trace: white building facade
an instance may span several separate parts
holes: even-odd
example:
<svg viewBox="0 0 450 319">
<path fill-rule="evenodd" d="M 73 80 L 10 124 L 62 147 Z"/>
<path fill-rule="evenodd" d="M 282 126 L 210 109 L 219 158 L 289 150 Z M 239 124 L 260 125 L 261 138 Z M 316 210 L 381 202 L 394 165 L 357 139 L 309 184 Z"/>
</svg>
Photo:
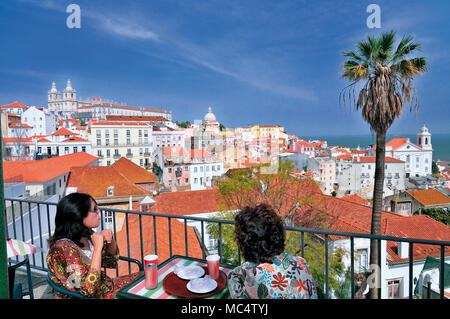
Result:
<svg viewBox="0 0 450 319">
<path fill-rule="evenodd" d="M 373 195 L 375 170 L 375 156 L 356 156 L 348 158 L 336 158 L 336 191 L 338 197 L 356 194 L 365 199 L 371 199 Z M 385 178 L 383 190 L 384 192 L 383 197 L 393 195 L 396 190 L 405 190 L 405 162 L 391 157 L 386 157 L 385 162 Z"/>
</svg>

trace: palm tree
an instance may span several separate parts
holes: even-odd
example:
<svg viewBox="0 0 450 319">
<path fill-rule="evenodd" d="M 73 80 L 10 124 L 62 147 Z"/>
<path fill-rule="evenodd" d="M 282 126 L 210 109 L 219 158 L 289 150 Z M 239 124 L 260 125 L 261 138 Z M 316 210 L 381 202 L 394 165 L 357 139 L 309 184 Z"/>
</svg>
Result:
<svg viewBox="0 0 450 319">
<path fill-rule="evenodd" d="M 376 157 L 375 182 L 373 196 L 373 205 L 371 225 L 371 234 L 381 235 L 381 215 L 383 195 L 386 135 L 389 128 L 396 118 L 400 116 L 404 105 L 410 105 L 410 112 L 413 107 L 417 110 L 418 102 L 412 82 L 414 77 L 427 71 L 428 63 L 425 57 L 407 58 L 414 51 L 421 48 L 420 44 L 412 42 L 414 37 L 410 36 L 403 37 L 394 51 L 395 37 L 395 31 L 384 33 L 379 37 L 367 36 L 367 41 L 361 41 L 356 44 L 357 51 L 342 51 L 343 56 L 350 58 L 344 62 L 342 77 L 351 82 L 341 91 L 339 100 L 345 104 L 348 99 L 357 110 L 361 109 L 364 120 L 370 125 L 371 131 L 376 133 Z M 371 240 L 370 251 L 370 264 L 378 265 L 378 240 Z M 378 289 L 371 289 L 369 297 L 378 298 Z M 360 90 L 358 94 L 354 94 L 356 90 Z"/>
</svg>

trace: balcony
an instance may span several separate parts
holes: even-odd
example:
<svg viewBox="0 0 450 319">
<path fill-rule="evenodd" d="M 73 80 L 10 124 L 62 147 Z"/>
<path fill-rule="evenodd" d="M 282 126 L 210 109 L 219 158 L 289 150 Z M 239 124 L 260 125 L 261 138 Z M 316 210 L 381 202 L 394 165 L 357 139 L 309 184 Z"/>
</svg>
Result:
<svg viewBox="0 0 450 319">
<path fill-rule="evenodd" d="M 121 255 L 142 260 L 145 255 L 151 253 L 158 254 L 164 260 L 174 255 L 183 255 L 203 259 L 210 253 L 217 253 L 223 257 L 225 241 L 223 235 L 229 227 L 234 227 L 233 221 L 189 216 L 185 216 L 104 208 L 101 208 L 101 222 L 100 229 L 112 229 L 119 247 Z M 341 232 L 319 229 L 286 226 L 287 236 L 295 236 L 299 248 L 296 254 L 304 257 L 306 252 L 312 249 L 306 244 L 308 235 L 312 235 L 323 245 L 324 253 L 313 263 L 323 263 L 323 282 L 316 283 L 324 298 L 337 298 L 331 287 L 331 260 L 337 238 L 348 247 L 349 264 L 348 271 L 349 278 L 348 299 L 354 299 L 357 295 L 359 274 L 358 270 L 361 266 L 357 264 L 357 246 L 359 241 L 373 239 L 378 242 L 378 254 L 381 282 L 384 283 L 383 273 L 386 269 L 381 257 L 386 255 L 386 242 L 395 242 L 402 251 L 409 253 L 407 260 L 403 262 L 407 270 L 403 275 L 404 285 L 402 289 L 405 293 L 398 298 L 416 299 L 414 293 L 415 279 L 418 275 L 413 254 L 414 245 L 425 245 L 435 247 L 440 251 L 440 267 L 444 270 L 445 251 L 450 245 L 450 241 L 441 241 Z M 6 237 L 14 238 L 47 249 L 46 241 L 49 233 L 53 233 L 56 203 L 6 198 L 5 203 L 7 219 Z M 45 278 L 47 270 L 44 253 L 40 252 L 30 256 L 30 261 L 33 274 L 33 283 L 35 298 L 53 298 L 50 287 L 46 285 Z M 216 225 L 218 232 L 218 238 L 213 240 L 207 232 L 207 225 Z M 444 272 L 439 272 L 440 299 L 444 299 Z M 379 299 L 386 295 L 388 287 L 380 286 L 379 291 Z M 19 268 L 16 280 L 23 280 L 23 273 Z M 122 269 L 119 263 L 119 268 L 126 273 L 134 272 L 134 268 Z M 17 263 L 21 258 L 11 258 L 10 263 Z M 236 265 L 243 263 L 239 253 Z M 113 271 L 107 275 L 115 276 Z M 198 256 L 192 256 L 193 251 Z M 120 275 L 117 269 L 115 275 Z"/>
</svg>

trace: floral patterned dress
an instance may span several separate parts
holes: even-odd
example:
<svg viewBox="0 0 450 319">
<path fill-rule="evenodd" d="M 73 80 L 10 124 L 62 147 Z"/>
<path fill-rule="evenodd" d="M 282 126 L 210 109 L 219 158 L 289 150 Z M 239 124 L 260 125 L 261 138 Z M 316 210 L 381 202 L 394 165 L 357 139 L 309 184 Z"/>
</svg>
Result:
<svg viewBox="0 0 450 319">
<path fill-rule="evenodd" d="M 246 262 L 239 266 L 229 273 L 228 278 L 228 286 L 230 293 L 232 299 L 317 299 L 317 291 L 309 267 L 304 258 L 284 253 L 273 258 L 273 263 L 256 264 L 251 262 Z"/>
<path fill-rule="evenodd" d="M 68 239 L 59 239 L 49 250 L 46 260 L 50 277 L 55 284 L 65 289 L 79 293 L 84 296 L 102 299 L 114 299 L 118 290 L 130 283 L 142 273 L 135 273 L 113 279 L 107 276 L 104 271 L 90 270 L 91 261 L 74 242 Z M 111 268 L 116 268 L 119 254 L 111 255 L 106 251 L 105 245 L 102 251 L 102 267 Z M 65 299 L 71 297 L 55 292 L 56 297 L 60 299 Z"/>
</svg>

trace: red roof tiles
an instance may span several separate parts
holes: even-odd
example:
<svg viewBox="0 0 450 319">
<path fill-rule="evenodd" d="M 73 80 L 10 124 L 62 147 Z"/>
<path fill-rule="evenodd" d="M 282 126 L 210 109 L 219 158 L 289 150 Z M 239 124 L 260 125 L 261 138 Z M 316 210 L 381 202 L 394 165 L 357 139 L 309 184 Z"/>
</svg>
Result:
<svg viewBox="0 0 450 319">
<path fill-rule="evenodd" d="M 81 151 L 77 153 L 71 154 L 41 160 L 25 161 L 11 161 L 3 162 L 4 172 L 4 179 L 21 174 L 23 174 L 24 182 L 29 183 L 41 183 L 46 182 L 65 173 L 68 173 L 73 166 L 86 166 L 94 163 L 98 158 L 94 156 Z"/>
</svg>

